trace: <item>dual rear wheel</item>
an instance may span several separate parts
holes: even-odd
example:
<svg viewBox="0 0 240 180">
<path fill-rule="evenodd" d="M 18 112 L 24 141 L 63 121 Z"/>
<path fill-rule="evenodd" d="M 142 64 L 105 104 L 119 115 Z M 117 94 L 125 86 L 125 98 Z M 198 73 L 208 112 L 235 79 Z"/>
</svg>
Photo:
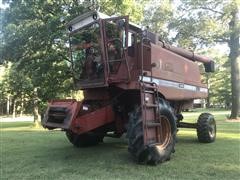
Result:
<svg viewBox="0 0 240 180">
<path fill-rule="evenodd" d="M 210 143 L 215 141 L 216 137 L 216 123 L 213 115 L 209 113 L 202 113 L 199 117 L 197 123 L 197 134 L 199 142 L 206 143 Z"/>
</svg>

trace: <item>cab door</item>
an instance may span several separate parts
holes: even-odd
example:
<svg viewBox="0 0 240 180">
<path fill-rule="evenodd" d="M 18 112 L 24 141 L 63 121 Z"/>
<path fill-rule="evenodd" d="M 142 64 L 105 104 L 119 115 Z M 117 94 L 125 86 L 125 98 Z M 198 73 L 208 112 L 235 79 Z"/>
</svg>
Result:
<svg viewBox="0 0 240 180">
<path fill-rule="evenodd" d="M 104 19 L 103 22 L 103 31 L 104 43 L 105 55 L 107 66 L 108 81 L 109 83 L 114 82 L 122 82 L 129 81 L 130 77 L 130 75 L 127 58 L 128 33 L 128 17 L 126 16 L 122 16 L 120 17 Z"/>
</svg>

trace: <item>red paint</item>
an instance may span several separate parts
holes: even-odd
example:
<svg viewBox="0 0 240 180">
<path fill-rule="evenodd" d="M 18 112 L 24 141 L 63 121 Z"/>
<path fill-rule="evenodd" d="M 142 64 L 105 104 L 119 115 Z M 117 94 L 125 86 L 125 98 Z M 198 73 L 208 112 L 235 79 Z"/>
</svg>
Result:
<svg viewBox="0 0 240 180">
<path fill-rule="evenodd" d="M 81 116 L 79 116 L 72 120 L 71 128 L 74 132 L 79 134 L 90 131 L 94 129 L 104 125 L 110 123 L 114 121 L 114 113 L 113 113 L 111 105 L 108 105 L 108 106 L 98 109 L 97 110 L 86 114 Z"/>
</svg>

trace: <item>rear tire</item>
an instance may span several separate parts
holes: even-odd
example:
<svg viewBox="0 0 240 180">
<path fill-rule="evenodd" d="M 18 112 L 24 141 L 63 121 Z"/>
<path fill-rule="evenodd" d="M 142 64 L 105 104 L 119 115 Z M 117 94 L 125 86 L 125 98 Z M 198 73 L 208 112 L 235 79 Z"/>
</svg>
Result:
<svg viewBox="0 0 240 180">
<path fill-rule="evenodd" d="M 70 130 L 68 130 L 67 132 L 66 130 L 66 135 L 68 139 L 74 146 L 79 147 L 84 147 L 93 146 L 98 144 L 103 141 L 104 136 L 96 135 L 95 133 L 91 132 L 86 133 L 82 134 L 79 135 L 75 133 Z"/>
<path fill-rule="evenodd" d="M 208 113 L 202 113 L 199 117 L 197 123 L 197 134 L 199 142 L 206 143 L 210 143 L 215 141 L 216 137 L 216 123 L 212 114 Z"/>
<path fill-rule="evenodd" d="M 132 154 L 134 158 L 138 163 L 145 164 L 150 164 L 155 165 L 159 163 L 161 163 L 165 161 L 170 160 L 170 155 L 175 151 L 174 149 L 176 138 L 176 121 L 170 106 L 162 99 L 160 99 L 159 102 L 162 127 L 161 131 L 163 135 L 164 139 L 162 143 L 162 144 L 155 145 L 155 144 L 144 145 L 143 127 L 141 115 L 141 109 L 138 105 L 130 114 L 129 117 L 129 121 L 127 133 L 128 143 L 128 151 Z"/>
</svg>

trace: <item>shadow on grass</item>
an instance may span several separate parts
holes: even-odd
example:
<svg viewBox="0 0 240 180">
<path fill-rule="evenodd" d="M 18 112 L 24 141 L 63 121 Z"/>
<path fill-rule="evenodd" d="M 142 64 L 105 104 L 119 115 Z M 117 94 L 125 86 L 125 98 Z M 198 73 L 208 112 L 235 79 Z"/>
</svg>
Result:
<svg viewBox="0 0 240 180">
<path fill-rule="evenodd" d="M 77 147 L 73 146 L 70 142 L 68 142 L 67 138 L 63 138 L 62 144 L 58 144 L 58 146 L 50 146 L 48 150 L 49 153 L 49 151 L 54 154 L 54 158 L 53 159 L 72 161 L 87 162 L 91 162 L 90 164 L 96 162 L 101 164 L 101 162 L 105 164 L 105 163 L 109 162 L 116 161 L 116 163 L 125 164 L 135 164 L 135 163 L 129 154 L 127 150 L 127 144 L 123 138 L 117 139 L 115 139 L 105 138 L 103 143 L 98 144 L 100 145 L 85 147 Z"/>
<path fill-rule="evenodd" d="M 186 144 L 184 143 L 189 144 L 199 144 L 199 141 L 195 138 L 197 137 L 192 137 L 192 138 L 189 136 L 182 137 L 184 136 L 180 137 L 177 137 L 177 139 L 176 143 L 182 143 Z"/>
<path fill-rule="evenodd" d="M 67 139 L 64 132 L 56 131 L 44 131 L 41 129 L 32 128 L 33 123 L 29 122 L 21 122 L 19 123 L 1 123 L 1 128 L 4 129 L 1 139 L 6 156 L 9 152 L 16 153 L 16 158 L 20 154 L 19 158 L 26 159 L 26 162 L 32 163 L 32 160 L 36 161 L 41 164 L 49 164 L 49 166 L 53 166 L 57 162 L 61 164 L 72 164 L 76 165 L 81 164 L 85 166 L 94 167 L 104 164 L 106 167 L 108 164 L 114 164 L 135 166 L 135 162 L 127 151 L 127 140 L 123 137 L 119 139 L 108 138 L 104 138 L 104 142 L 96 146 L 81 148 L 74 147 Z M 191 130 L 185 129 L 177 137 L 177 141 L 176 148 L 185 149 L 183 148 L 192 149 L 199 149 L 210 148 L 208 144 L 198 142 L 195 130 Z M 229 126 L 223 126 L 220 128 L 230 130 L 231 133 L 226 132 L 217 134 L 217 139 L 215 143 L 211 143 L 210 147 L 216 149 L 214 144 L 216 143 L 216 147 L 219 147 L 219 144 L 223 145 L 228 142 L 235 144 L 239 144 L 239 134 L 232 134 L 232 133 L 236 132 L 236 127 Z M 231 137 L 234 135 L 234 138 Z"/>
<path fill-rule="evenodd" d="M 99 145 L 79 148 L 75 147 L 70 143 L 66 137 L 64 132 L 54 131 L 9 131 L 7 130 L 2 133 L 1 142 L 3 144 L 3 149 L 6 155 L 11 151 L 12 153 L 20 155 L 18 158 L 22 156 L 27 158 L 22 158 L 31 161 L 44 162 L 49 164 L 53 164 L 57 162 L 61 164 L 68 163 L 78 164 L 78 163 L 87 165 L 96 167 L 94 164 L 103 164 L 112 163 L 115 161 L 120 164 L 135 164 L 135 163 L 129 154 L 127 150 L 127 143 L 123 137 L 119 139 L 108 138 L 104 138 L 104 143 L 100 143 Z"/>
<path fill-rule="evenodd" d="M 137 165 L 127 150 L 127 143 L 124 137 L 118 139 L 108 138 L 104 138 L 104 142 L 96 146 L 81 148 L 74 147 L 67 139 L 63 132 L 55 131 L 44 132 L 34 131 L 29 132 L 15 131 L 5 131 L 0 139 L 3 149 L 3 170 L 5 179 L 16 179 L 17 176 L 23 179 L 58 179 L 60 175 L 64 179 L 157 179 L 161 176 L 164 179 L 185 179 L 194 179 L 195 176 L 198 175 L 195 179 L 207 179 L 212 176 L 215 179 L 227 179 L 228 173 L 225 177 L 222 170 L 225 166 L 231 169 L 236 169 L 238 161 L 236 160 L 237 152 L 230 152 L 229 149 L 237 149 L 239 142 L 235 139 L 231 140 L 222 138 L 217 139 L 216 143 L 207 144 L 199 143 L 196 136 L 183 134 L 179 137 L 176 146 L 176 153 L 172 155 L 172 160 L 157 167 Z M 237 172 L 233 171 L 230 179 L 236 177 Z M 218 157 L 225 157 L 223 159 Z M 228 144 L 228 146 L 223 145 Z"/>
</svg>

